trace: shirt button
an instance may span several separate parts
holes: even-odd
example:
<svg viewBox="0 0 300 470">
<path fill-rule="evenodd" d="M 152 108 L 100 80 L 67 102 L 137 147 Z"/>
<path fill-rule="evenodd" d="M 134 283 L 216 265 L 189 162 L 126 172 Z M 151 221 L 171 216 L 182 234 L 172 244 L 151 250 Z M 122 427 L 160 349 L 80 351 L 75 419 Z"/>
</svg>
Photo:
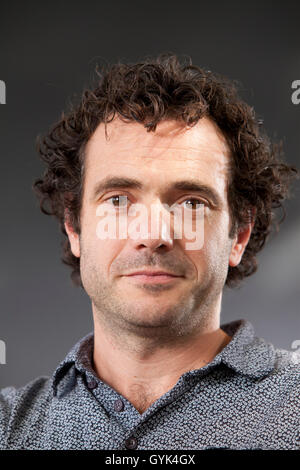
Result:
<svg viewBox="0 0 300 470">
<path fill-rule="evenodd" d="M 90 379 L 87 381 L 87 385 L 89 389 L 94 389 L 96 388 L 98 384 L 97 383 L 94 379 Z"/>
<path fill-rule="evenodd" d="M 136 449 L 138 444 L 137 439 L 134 437 L 129 437 L 129 438 L 125 440 L 125 447 L 128 449 Z"/>
<path fill-rule="evenodd" d="M 124 410 L 124 404 L 122 400 L 120 399 L 119 399 L 114 402 L 114 410 L 118 412 L 120 412 Z"/>
</svg>

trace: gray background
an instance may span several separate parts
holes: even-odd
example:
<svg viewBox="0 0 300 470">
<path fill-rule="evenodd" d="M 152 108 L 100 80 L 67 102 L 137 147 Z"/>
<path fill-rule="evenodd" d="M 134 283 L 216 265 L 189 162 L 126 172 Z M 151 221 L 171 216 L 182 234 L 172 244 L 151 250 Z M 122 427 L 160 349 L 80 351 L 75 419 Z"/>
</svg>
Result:
<svg viewBox="0 0 300 470">
<path fill-rule="evenodd" d="M 0 78 L 7 83 L 7 105 L 0 105 L 1 199 L 1 263 L 0 278 L 1 292 L 0 339 L 4 340 L 7 348 L 6 365 L 0 365 L 0 388 L 9 385 L 21 386 L 38 376 L 51 374 L 75 342 L 93 328 L 90 301 L 86 294 L 72 285 L 69 269 L 60 262 L 60 234 L 56 221 L 40 213 L 31 185 L 44 169 L 35 152 L 35 136 L 45 132 L 67 106 L 74 93 L 79 94 L 90 81 L 97 62 L 130 61 L 140 60 L 145 56 L 168 51 L 191 56 L 194 63 L 240 81 L 244 98 L 256 109 L 271 137 L 283 138 L 287 162 L 300 166 L 299 143 L 300 106 L 291 103 L 291 82 L 300 78 L 300 4 L 296 1 L 209 2 L 195 1 L 90 1 L 80 2 L 2 2 L 0 20 Z M 256 333 L 279 347 L 290 349 L 292 341 L 300 339 L 299 293 L 300 255 L 299 180 L 294 186 L 294 198 L 286 203 L 287 219 L 259 256 L 260 267 L 257 274 L 245 281 L 241 289 L 225 292 L 220 323 L 246 317 L 254 325 Z"/>
</svg>

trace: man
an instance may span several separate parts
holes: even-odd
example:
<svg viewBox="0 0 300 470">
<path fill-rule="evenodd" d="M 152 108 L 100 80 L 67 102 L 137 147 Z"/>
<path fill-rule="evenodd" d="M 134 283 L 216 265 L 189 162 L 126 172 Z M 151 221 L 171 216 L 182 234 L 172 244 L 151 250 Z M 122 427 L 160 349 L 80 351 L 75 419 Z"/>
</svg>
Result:
<svg viewBox="0 0 300 470">
<path fill-rule="evenodd" d="M 228 81 L 198 67 L 181 64 L 175 55 L 163 55 L 138 64 L 115 64 L 105 71 L 95 89 L 85 91 L 79 104 L 60 120 L 39 143 L 38 149 L 47 166 L 46 173 L 33 184 L 43 211 L 58 218 L 65 239 L 63 261 L 73 268 L 72 279 L 90 296 L 95 330 L 75 345 L 51 377 L 40 377 L 18 390 L 10 386 L 1 391 L 1 447 L 6 449 L 202 449 L 222 447 L 236 449 L 299 449 L 299 357 L 291 352 L 280 350 L 255 335 L 251 322 L 243 319 L 219 326 L 223 286 L 233 286 L 257 269 L 255 254 L 262 248 L 270 229 L 272 211 L 288 195 L 289 182 L 297 170 L 279 161 L 277 150 L 262 132 L 252 109 L 238 97 L 235 87 Z M 190 248 L 188 232 L 179 233 L 180 223 L 188 213 L 191 227 L 203 235 L 201 246 Z M 139 230 L 130 232 L 128 223 L 135 224 L 137 206 L 145 212 Z M 115 230 L 127 222 L 125 237 L 115 236 Z M 158 213 L 159 227 L 152 223 Z M 105 235 L 103 216 L 108 230 Z"/>
</svg>

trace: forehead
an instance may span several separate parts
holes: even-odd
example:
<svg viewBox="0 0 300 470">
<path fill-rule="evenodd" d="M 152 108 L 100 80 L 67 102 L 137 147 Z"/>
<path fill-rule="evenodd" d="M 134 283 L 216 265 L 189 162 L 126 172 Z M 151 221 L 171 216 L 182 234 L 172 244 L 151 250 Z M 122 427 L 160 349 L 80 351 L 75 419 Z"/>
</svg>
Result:
<svg viewBox="0 0 300 470">
<path fill-rule="evenodd" d="M 206 181 L 226 180 L 229 167 L 229 149 L 224 136 L 218 127 L 211 119 L 204 116 L 195 126 L 188 128 L 182 123 L 172 120 L 166 120 L 159 123 L 155 132 L 148 132 L 142 124 L 134 122 L 125 123 L 118 118 L 107 124 L 107 132 L 108 136 L 106 139 L 104 122 L 99 125 L 87 144 L 85 154 L 85 178 L 92 182 L 108 174 L 116 174 L 124 176 L 134 176 L 148 179 L 154 177 L 163 181 L 176 178 L 179 176 L 188 178 L 197 176 Z"/>
</svg>

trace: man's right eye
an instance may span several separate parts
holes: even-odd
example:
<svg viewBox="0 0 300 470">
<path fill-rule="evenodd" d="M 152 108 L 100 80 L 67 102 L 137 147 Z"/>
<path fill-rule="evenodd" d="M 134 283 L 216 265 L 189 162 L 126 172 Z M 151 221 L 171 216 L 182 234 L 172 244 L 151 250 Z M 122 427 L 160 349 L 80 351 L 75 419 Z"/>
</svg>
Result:
<svg viewBox="0 0 300 470">
<path fill-rule="evenodd" d="M 107 199 L 105 202 L 110 201 L 114 207 L 127 207 L 128 203 L 128 199 L 127 196 L 121 195 L 114 195 Z M 113 203 L 116 202 L 117 202 L 117 204 Z"/>
</svg>

